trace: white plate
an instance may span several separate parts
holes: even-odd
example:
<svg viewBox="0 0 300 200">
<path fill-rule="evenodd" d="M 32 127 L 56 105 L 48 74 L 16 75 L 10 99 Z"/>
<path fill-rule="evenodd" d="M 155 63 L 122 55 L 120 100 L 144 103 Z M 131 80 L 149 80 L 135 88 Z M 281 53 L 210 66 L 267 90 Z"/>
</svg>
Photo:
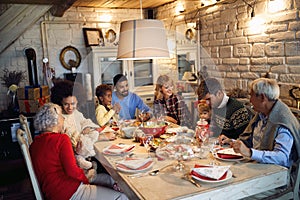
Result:
<svg viewBox="0 0 300 200">
<path fill-rule="evenodd" d="M 232 162 L 239 161 L 245 159 L 243 157 L 241 158 L 233 159 L 229 159 L 221 158 L 216 154 L 218 153 L 214 153 L 213 156 L 218 159 L 223 161 L 227 161 Z"/>
<path fill-rule="evenodd" d="M 103 149 L 103 154 L 107 155 L 116 156 L 125 155 L 133 151 L 135 147 L 135 145 L 130 145 L 133 146 L 129 151 L 118 153 L 112 153 L 108 151 L 105 150 L 108 150 L 111 145 L 108 146 Z M 131 146 L 129 145 L 124 145 L 125 146 Z M 118 145 L 118 146 L 122 146 L 122 145 Z"/>
<path fill-rule="evenodd" d="M 220 180 L 206 180 L 196 176 L 192 175 L 192 179 L 193 178 L 196 180 L 206 183 L 217 183 L 224 182 L 232 178 L 232 174 L 231 170 L 228 170 L 227 173 L 226 177 L 224 179 Z"/>
<path fill-rule="evenodd" d="M 116 165 L 116 169 L 119 171 L 127 173 L 141 173 L 147 171 L 152 168 L 152 167 L 154 163 L 154 161 L 152 160 L 150 165 L 143 169 L 138 170 L 130 169 L 126 169 L 122 167 L 118 167 L 118 165 Z"/>
</svg>

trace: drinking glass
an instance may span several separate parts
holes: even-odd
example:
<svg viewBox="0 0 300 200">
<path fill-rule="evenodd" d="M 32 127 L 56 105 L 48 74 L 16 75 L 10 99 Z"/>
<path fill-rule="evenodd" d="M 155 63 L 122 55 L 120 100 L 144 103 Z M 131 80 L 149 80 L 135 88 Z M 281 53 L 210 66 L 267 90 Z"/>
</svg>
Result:
<svg viewBox="0 0 300 200">
<path fill-rule="evenodd" d="M 149 134 L 145 134 L 142 139 L 143 144 L 147 151 L 149 159 L 151 157 L 150 152 L 151 147 L 150 144 L 152 141 L 154 137 L 152 136 L 154 135 Z"/>
</svg>

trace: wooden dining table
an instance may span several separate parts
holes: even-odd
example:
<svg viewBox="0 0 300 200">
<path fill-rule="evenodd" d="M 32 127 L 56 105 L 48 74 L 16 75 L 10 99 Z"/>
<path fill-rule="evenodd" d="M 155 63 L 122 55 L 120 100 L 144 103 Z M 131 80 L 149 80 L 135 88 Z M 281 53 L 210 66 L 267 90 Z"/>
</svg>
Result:
<svg viewBox="0 0 300 200">
<path fill-rule="evenodd" d="M 162 168 L 168 166 L 155 176 L 148 175 L 148 172 L 139 174 L 138 176 L 116 170 L 116 163 L 126 157 L 126 155 L 119 156 L 105 155 L 102 150 L 112 144 L 136 144 L 132 152 L 134 156 L 148 156 L 146 148 L 135 142 L 131 139 L 118 138 L 113 141 L 100 141 L 95 143 L 96 157 L 119 185 L 122 189 L 129 199 L 165 200 L 170 199 L 211 199 L 209 200 L 218 199 L 240 199 L 275 188 L 286 185 L 288 178 L 288 169 L 281 166 L 270 164 L 262 164 L 254 162 L 250 160 L 245 160 L 230 162 L 217 159 L 210 155 L 206 158 L 194 158 L 183 161 L 184 167 L 182 171 L 176 170 L 174 167 L 177 161 L 167 159 L 161 160 L 156 157 L 154 153 L 151 154 L 155 163 L 149 171 Z M 195 164 L 204 165 L 212 164 L 211 162 L 223 166 L 230 165 L 230 169 L 233 175 L 233 177 L 223 182 L 201 182 L 196 180 L 201 187 L 197 187 L 189 181 L 182 178 L 185 173 L 195 166 Z"/>
</svg>

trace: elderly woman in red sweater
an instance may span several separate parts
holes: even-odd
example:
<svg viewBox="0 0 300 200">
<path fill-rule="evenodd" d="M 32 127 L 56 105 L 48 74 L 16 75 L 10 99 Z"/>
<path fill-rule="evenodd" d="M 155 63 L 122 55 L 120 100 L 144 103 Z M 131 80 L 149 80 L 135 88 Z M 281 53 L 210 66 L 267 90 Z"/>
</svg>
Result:
<svg viewBox="0 0 300 200">
<path fill-rule="evenodd" d="M 105 174 L 98 175 L 90 185 L 82 169 L 77 166 L 71 142 L 67 134 L 63 134 L 64 119 L 62 115 L 61 107 L 52 103 L 48 103 L 43 106 L 36 115 L 34 123 L 35 129 L 41 132 L 40 136 L 36 136 L 30 147 L 30 152 L 35 172 L 45 198 L 46 199 L 57 199 L 61 200 L 68 199 L 118 199 L 128 199 L 123 193 L 113 190 L 114 181 L 109 175 Z"/>
</svg>

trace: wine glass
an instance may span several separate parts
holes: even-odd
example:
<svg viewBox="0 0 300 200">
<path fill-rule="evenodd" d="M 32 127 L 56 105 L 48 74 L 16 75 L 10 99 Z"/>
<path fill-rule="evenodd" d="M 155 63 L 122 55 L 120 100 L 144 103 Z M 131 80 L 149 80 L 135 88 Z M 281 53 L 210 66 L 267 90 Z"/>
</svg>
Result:
<svg viewBox="0 0 300 200">
<path fill-rule="evenodd" d="M 151 147 L 150 144 L 152 141 L 154 137 L 152 136 L 154 135 L 149 134 L 145 134 L 142 139 L 143 144 L 147 151 L 149 159 L 151 157 L 150 152 Z"/>
<path fill-rule="evenodd" d="M 144 124 L 143 121 L 144 123 L 144 118 L 146 113 L 144 109 L 140 111 L 139 116 L 138 114 L 140 121 L 141 119 L 141 125 L 143 128 Z"/>
</svg>

